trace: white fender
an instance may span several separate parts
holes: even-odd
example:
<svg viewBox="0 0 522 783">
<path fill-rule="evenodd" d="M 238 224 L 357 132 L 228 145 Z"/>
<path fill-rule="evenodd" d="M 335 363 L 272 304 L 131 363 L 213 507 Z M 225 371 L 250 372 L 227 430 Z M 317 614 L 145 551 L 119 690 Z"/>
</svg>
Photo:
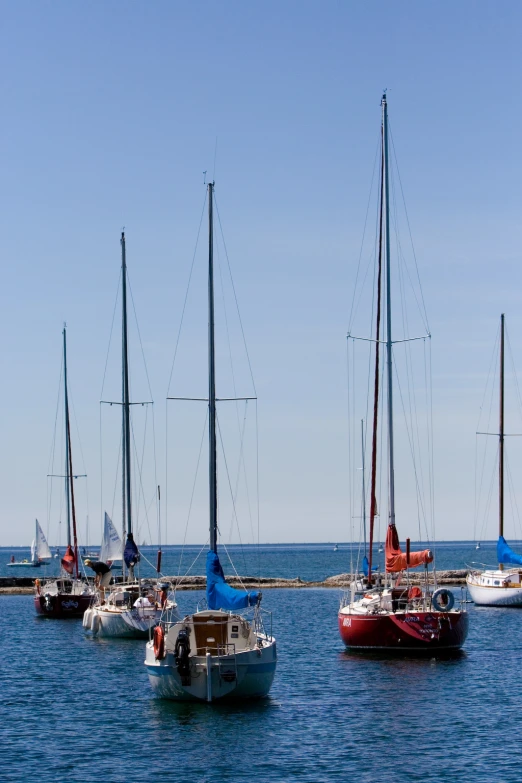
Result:
<svg viewBox="0 0 522 783">
<path fill-rule="evenodd" d="M 91 625 L 91 616 L 93 612 L 94 611 L 90 608 L 84 612 L 82 624 L 85 629 L 90 629 Z"/>
</svg>

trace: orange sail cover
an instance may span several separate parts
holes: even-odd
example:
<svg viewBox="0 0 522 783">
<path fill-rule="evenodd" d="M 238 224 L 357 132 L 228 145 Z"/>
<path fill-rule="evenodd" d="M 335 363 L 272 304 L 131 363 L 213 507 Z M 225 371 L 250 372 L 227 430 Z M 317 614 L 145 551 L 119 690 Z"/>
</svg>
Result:
<svg viewBox="0 0 522 783">
<path fill-rule="evenodd" d="M 402 553 L 399 542 L 397 530 L 395 525 L 390 524 L 388 527 L 385 548 L 386 572 L 398 572 L 421 565 L 429 563 L 433 561 L 433 555 L 430 549 L 418 552 L 410 552 L 409 560 L 409 564 L 406 563 L 407 557 L 406 553 Z"/>
<path fill-rule="evenodd" d="M 62 566 L 67 573 L 72 574 L 74 567 L 76 561 L 74 553 L 70 545 L 69 545 L 61 561 Z"/>
</svg>

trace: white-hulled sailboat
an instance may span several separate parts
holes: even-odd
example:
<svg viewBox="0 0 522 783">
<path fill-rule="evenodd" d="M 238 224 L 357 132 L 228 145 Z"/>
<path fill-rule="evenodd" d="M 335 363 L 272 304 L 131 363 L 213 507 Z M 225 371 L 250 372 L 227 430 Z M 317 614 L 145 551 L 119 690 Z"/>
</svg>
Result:
<svg viewBox="0 0 522 783">
<path fill-rule="evenodd" d="M 504 537 L 504 386 L 504 341 L 505 317 L 502 313 L 500 331 L 500 394 L 499 417 L 499 536 L 497 544 L 497 553 L 498 569 L 472 570 L 467 576 L 467 586 L 471 597 L 475 604 L 489 606 L 522 606 L 522 556 L 514 552 L 507 543 Z"/>
<path fill-rule="evenodd" d="M 206 595 L 208 609 L 189 615 L 177 621 L 167 617 L 155 628 L 153 641 L 147 643 L 145 664 L 154 693 L 163 698 L 184 701 L 202 701 L 211 702 L 225 698 L 234 699 L 260 698 L 267 695 L 272 684 L 276 667 L 276 640 L 263 629 L 260 605 L 261 593 L 236 590 L 226 584 L 219 558 L 217 537 L 218 527 L 216 427 L 215 355 L 214 336 L 213 183 L 208 183 L 209 244 L 208 287 L 209 330 L 208 337 L 209 399 L 209 498 L 210 548 L 207 554 L 206 573 L 207 580 Z M 241 611 L 250 608 L 253 616 L 247 618 Z"/>
<path fill-rule="evenodd" d="M 24 568 L 30 567 L 32 568 L 51 563 L 52 555 L 45 536 L 41 527 L 37 519 L 35 521 L 35 537 L 31 544 L 31 559 L 26 559 L 19 561 L 14 560 L 6 565 L 9 567 Z"/>
<path fill-rule="evenodd" d="M 124 503 L 123 514 L 123 536 L 125 544 L 119 557 L 123 560 L 123 581 L 118 582 L 107 590 L 100 590 L 97 602 L 84 615 L 83 626 L 86 631 L 100 637 L 114 637 L 147 638 L 151 629 L 155 626 L 167 608 L 175 615 L 177 605 L 168 599 L 167 592 L 169 585 L 153 585 L 150 579 L 138 581 L 134 575 L 134 568 L 140 560 L 140 554 L 133 535 L 132 497 L 131 490 L 131 443 L 129 379 L 127 313 L 127 273 L 125 235 L 122 231 L 121 238 L 122 287 L 122 415 L 122 479 Z M 103 555 L 109 561 L 116 559 L 113 554 L 117 544 L 114 527 L 109 517 L 105 513 Z M 125 565 L 128 571 L 125 579 Z"/>
</svg>

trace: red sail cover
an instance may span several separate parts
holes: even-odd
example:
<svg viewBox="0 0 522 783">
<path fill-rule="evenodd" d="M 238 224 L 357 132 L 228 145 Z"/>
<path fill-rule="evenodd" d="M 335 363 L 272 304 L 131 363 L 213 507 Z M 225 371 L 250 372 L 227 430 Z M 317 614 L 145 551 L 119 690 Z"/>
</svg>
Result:
<svg viewBox="0 0 522 783">
<path fill-rule="evenodd" d="M 71 546 L 69 545 L 61 561 L 62 566 L 66 572 L 72 575 L 75 563 L 75 558 L 74 553 Z"/>
<path fill-rule="evenodd" d="M 410 552 L 409 565 L 406 561 L 407 556 L 406 553 L 402 553 L 399 542 L 397 530 L 395 525 L 390 524 L 388 527 L 385 548 L 386 568 L 386 572 L 398 572 L 424 564 L 429 563 L 433 561 L 433 555 L 430 549 L 418 552 Z"/>
</svg>

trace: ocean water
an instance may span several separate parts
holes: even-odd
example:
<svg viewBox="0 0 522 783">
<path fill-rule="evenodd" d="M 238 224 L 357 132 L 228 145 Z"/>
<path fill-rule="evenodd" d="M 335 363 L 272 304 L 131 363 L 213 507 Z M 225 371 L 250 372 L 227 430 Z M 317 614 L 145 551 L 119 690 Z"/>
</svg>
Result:
<svg viewBox="0 0 522 783">
<path fill-rule="evenodd" d="M 522 647 L 522 610 L 470 607 L 470 633 L 463 652 L 452 659 L 414 659 L 346 653 L 337 632 L 338 590 L 315 588 L 305 590 L 277 589 L 264 591 L 264 608 L 273 611 L 273 630 L 278 642 L 278 667 L 270 697 L 258 702 L 234 705 L 178 704 L 154 698 L 143 664 L 144 641 L 85 638 L 80 620 L 56 621 L 34 616 L 31 596 L 0 596 L 1 637 L 0 700 L 2 735 L 0 780 L 78 783 L 93 779 L 111 783 L 142 783 L 157 780 L 185 783 L 246 783 L 252 781 L 319 783 L 333 781 L 453 783 L 514 783 L 520 779 L 522 754 L 517 727 L 520 713 L 519 684 L 520 676 L 519 651 Z M 320 556 L 316 547 L 305 549 L 283 569 L 284 554 L 274 555 L 273 568 L 282 567 L 282 576 L 294 576 L 296 562 L 305 577 L 307 561 L 325 559 L 320 568 L 329 570 L 330 558 L 339 556 L 324 545 Z M 192 611 L 203 594 L 199 592 L 178 593 L 181 612 Z"/>
<path fill-rule="evenodd" d="M 251 546 L 230 545 L 226 551 L 220 547 L 221 561 L 226 574 L 232 574 L 234 567 L 240 575 L 293 578 L 298 577 L 304 581 L 322 581 L 330 576 L 350 571 L 362 557 L 358 545 L 338 543 L 339 550 L 334 552 L 334 543 L 316 544 L 295 544 Z M 463 541 L 459 542 L 441 542 L 434 545 L 422 542 L 413 544 L 411 549 L 434 548 L 437 569 L 464 569 L 468 563 L 477 563 L 495 565 L 496 557 L 496 541 L 481 543 L 481 550 L 475 550 L 475 542 Z M 190 545 L 185 547 L 177 546 L 164 547 L 162 554 L 162 572 L 166 575 L 205 574 L 206 547 Z M 55 558 L 50 565 L 37 568 L 8 568 L 7 564 L 12 556 L 17 560 L 30 557 L 29 548 L 4 548 L 0 549 L 0 576 L 28 576 L 33 578 L 58 575 L 59 569 L 59 558 Z M 141 577 L 154 576 L 158 549 L 152 547 L 143 547 L 139 569 Z M 375 546 L 373 563 L 384 567 L 383 555 Z M 99 547 L 89 547 L 94 551 L 99 551 Z M 518 542 L 509 542 L 516 548 Z M 92 576 L 92 572 L 86 568 L 87 573 Z"/>
</svg>

